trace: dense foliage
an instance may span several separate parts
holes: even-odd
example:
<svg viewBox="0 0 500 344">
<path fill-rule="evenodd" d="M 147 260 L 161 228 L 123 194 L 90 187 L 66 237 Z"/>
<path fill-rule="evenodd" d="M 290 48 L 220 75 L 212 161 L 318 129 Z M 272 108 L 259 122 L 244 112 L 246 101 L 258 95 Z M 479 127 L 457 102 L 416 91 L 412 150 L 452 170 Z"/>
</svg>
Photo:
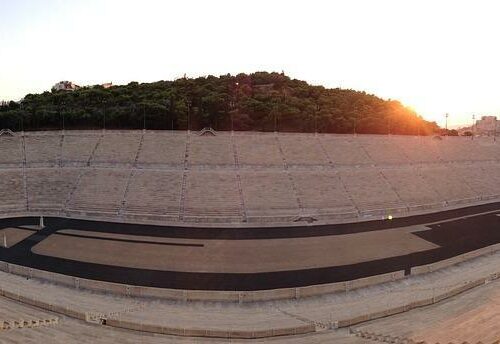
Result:
<svg viewBox="0 0 500 344">
<path fill-rule="evenodd" d="M 29 94 L 19 103 L 10 102 L 0 107 L 0 128 L 19 130 L 60 129 L 64 124 L 65 129 L 107 128 L 188 129 L 196 130 L 210 126 L 218 130 L 243 130 L 348 133 L 405 134 L 429 134 L 438 130 L 437 125 L 424 120 L 413 111 L 395 100 L 386 100 L 358 91 L 343 89 L 329 89 L 319 86 L 312 86 L 303 81 L 292 79 L 280 73 L 257 72 L 253 74 L 226 75 L 218 77 L 183 78 L 172 81 L 162 81 L 141 84 L 133 82 L 123 86 L 115 86 L 105 89 L 101 86 L 85 87 L 75 91 L 60 91 Z"/>
</svg>

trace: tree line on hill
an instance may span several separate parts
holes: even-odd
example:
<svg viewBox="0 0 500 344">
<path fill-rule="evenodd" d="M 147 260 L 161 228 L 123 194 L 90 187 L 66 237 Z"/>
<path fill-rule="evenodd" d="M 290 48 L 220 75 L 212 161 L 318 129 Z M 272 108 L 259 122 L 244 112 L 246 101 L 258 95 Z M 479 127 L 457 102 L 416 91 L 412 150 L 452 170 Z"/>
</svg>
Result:
<svg viewBox="0 0 500 344">
<path fill-rule="evenodd" d="M 218 77 L 212 76 L 143 83 L 132 82 L 127 85 L 104 88 L 100 86 L 84 87 L 75 91 L 56 91 L 26 95 L 22 101 L 0 104 L 0 128 L 9 128 L 15 130 L 76 129 L 106 128 L 111 129 L 184 129 L 199 130 L 204 127 L 211 127 L 217 130 L 236 130 L 383 134 L 429 135 L 440 131 L 436 123 L 424 120 L 417 113 L 394 100 L 384 100 L 373 95 L 348 89 L 328 89 L 321 86 L 313 86 L 303 81 L 289 78 L 282 73 L 257 72 L 252 74 L 225 75 Z"/>
</svg>

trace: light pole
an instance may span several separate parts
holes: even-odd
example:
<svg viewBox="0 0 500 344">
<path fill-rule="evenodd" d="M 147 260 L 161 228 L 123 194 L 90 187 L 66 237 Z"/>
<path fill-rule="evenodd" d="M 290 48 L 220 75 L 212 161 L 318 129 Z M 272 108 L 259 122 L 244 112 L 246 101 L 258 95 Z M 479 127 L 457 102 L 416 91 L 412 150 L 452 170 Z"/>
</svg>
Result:
<svg viewBox="0 0 500 344">
<path fill-rule="evenodd" d="M 186 102 L 187 108 L 187 129 L 189 135 L 190 129 L 190 109 L 192 102 L 191 104 L 191 100 L 187 100 Z"/>
<path fill-rule="evenodd" d="M 165 100 L 165 104 L 166 114 L 165 112 L 166 118 L 166 125 L 165 130 L 168 130 L 168 125 L 169 115 L 168 117 L 169 111 L 169 100 Z"/>
<path fill-rule="evenodd" d="M 106 102 L 104 101 L 102 101 L 103 111 L 103 131 L 107 130 L 106 129 Z"/>
<path fill-rule="evenodd" d="M 24 115 L 23 106 L 21 102 L 20 106 L 21 110 L 21 131 L 23 134 L 24 136 L 24 125 L 23 123 L 24 119 Z"/>
<path fill-rule="evenodd" d="M 472 140 L 474 140 L 475 130 L 475 116 L 473 113 L 472 118 Z"/>
<path fill-rule="evenodd" d="M 319 112 L 321 108 L 320 108 L 319 104 L 316 104 L 316 108 L 314 120 L 315 120 L 315 133 L 316 135 L 318 131 L 317 122 L 317 118 L 318 112 Z"/>
<path fill-rule="evenodd" d="M 278 131 L 278 111 L 276 111 L 276 106 L 275 104 L 273 108 L 274 114 L 274 132 L 277 133 Z"/>
<path fill-rule="evenodd" d="M 236 111 L 238 111 L 238 104 L 239 86 L 239 82 L 235 82 L 235 93 L 233 97 L 234 101 L 233 104 L 233 108 L 231 112 L 231 131 L 232 135 L 234 131 L 234 120 L 233 116 L 234 116 L 233 112 Z"/>
<path fill-rule="evenodd" d="M 493 141 L 496 142 L 497 128 L 497 117 L 495 116 L 494 132 L 494 137 Z"/>
<path fill-rule="evenodd" d="M 61 105 L 63 106 L 65 105 L 63 101 L 62 103 L 60 103 L 59 111 L 62 118 L 62 131 L 64 136 L 65 124 L 65 120 L 64 111 L 61 111 Z"/>
<path fill-rule="evenodd" d="M 449 115 L 447 112 L 445 115 L 445 131 L 447 137 L 448 135 L 448 119 Z"/>
</svg>

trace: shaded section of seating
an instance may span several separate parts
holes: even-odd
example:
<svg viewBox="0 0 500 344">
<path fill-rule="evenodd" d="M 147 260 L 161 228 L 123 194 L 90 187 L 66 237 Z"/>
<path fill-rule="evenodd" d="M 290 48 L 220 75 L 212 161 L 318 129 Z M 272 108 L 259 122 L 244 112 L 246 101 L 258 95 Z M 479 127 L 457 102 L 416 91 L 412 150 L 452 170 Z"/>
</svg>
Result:
<svg viewBox="0 0 500 344">
<path fill-rule="evenodd" d="M 419 172 L 429 185 L 437 192 L 439 201 L 448 201 L 446 202 L 468 199 L 472 199 L 478 197 L 478 195 L 471 188 L 468 184 L 452 166 L 448 167 L 443 166 L 441 167 L 423 167 L 419 169 Z"/>
<path fill-rule="evenodd" d="M 59 132 L 58 135 L 53 134 L 27 135 L 25 139 L 26 161 L 29 166 L 55 166 L 59 163 L 61 152 L 61 143 L 62 137 Z"/>
<path fill-rule="evenodd" d="M 64 166 L 73 165 L 79 166 L 80 165 L 85 165 L 89 161 L 94 150 L 101 136 L 97 134 L 93 135 L 69 135 L 65 135 L 64 138 L 62 150 L 62 162 Z"/>
<path fill-rule="evenodd" d="M 291 183 L 285 172 L 265 172 L 258 171 L 254 172 L 244 171 L 241 174 L 242 187 L 247 213 L 250 216 L 262 216 L 299 215 L 299 208 L 293 190 Z"/>
<path fill-rule="evenodd" d="M 386 177 L 386 178 L 396 191 L 405 204 L 412 206 L 428 206 L 438 204 L 439 196 L 437 193 L 418 173 L 417 168 L 396 168 L 392 169 L 385 169 L 381 171 Z"/>
<path fill-rule="evenodd" d="M 291 135 L 285 135 L 279 136 L 279 141 L 285 157 L 286 161 L 289 166 L 318 165 L 328 165 L 328 158 L 322 150 L 316 139 L 313 135 L 293 134 Z"/>
<path fill-rule="evenodd" d="M 144 135 L 144 139 L 142 144 L 142 148 L 137 161 L 138 166 L 156 166 L 160 165 L 175 166 L 183 165 L 186 142 L 186 133 L 170 133 L 154 132 L 152 133 L 148 133 Z"/>
<path fill-rule="evenodd" d="M 22 165 L 23 160 L 22 147 L 22 138 L 19 136 L 10 137 L 12 136 L 2 135 L 0 138 L 0 166 L 7 166 L 11 165 L 14 166 L 18 166 Z"/>
<path fill-rule="evenodd" d="M 216 172 L 192 171 L 188 174 L 187 183 L 187 188 L 184 214 L 184 218 L 189 221 L 189 219 L 198 219 L 207 221 L 216 220 L 227 222 L 236 221 L 238 222 L 242 220 L 242 210 L 240 206 L 238 189 L 236 176 L 235 172 Z"/>
<path fill-rule="evenodd" d="M 67 206 L 67 210 L 73 210 L 85 212 L 110 213 L 117 215 L 122 203 L 123 198 L 129 173 L 128 171 L 109 169 L 88 169 L 81 178 Z"/>
<path fill-rule="evenodd" d="M 133 175 L 130 183 L 128 192 L 126 196 L 124 212 L 126 213 L 140 215 L 156 215 L 167 216 L 177 220 L 179 214 L 179 208 L 182 173 L 181 171 L 158 171 L 136 170 Z"/>
<path fill-rule="evenodd" d="M 22 171 L 23 170 L 18 169 L 14 170 L 10 170 L 0 171 L 0 212 L 18 212 L 26 210 L 26 204 L 27 206 L 24 190 Z"/>
<path fill-rule="evenodd" d="M 348 191 L 357 207 L 361 211 L 384 211 L 388 209 L 404 208 L 405 205 L 394 191 L 389 183 L 382 176 L 378 169 L 370 168 L 364 169 L 346 171 L 341 171 L 340 175 Z"/>
<path fill-rule="evenodd" d="M 200 136 L 196 135 L 191 135 L 189 163 L 190 165 L 231 166 L 235 165 L 233 150 L 229 135 L 218 135 L 217 136 L 207 135 Z"/>
<path fill-rule="evenodd" d="M 45 168 L 39 169 L 27 169 L 27 188 L 29 209 L 33 211 L 41 211 L 46 210 L 61 211 L 64 207 L 65 202 L 72 188 L 76 182 L 79 174 L 79 170 L 73 169 Z"/>
<path fill-rule="evenodd" d="M 102 164 L 109 165 L 118 164 L 116 163 L 130 165 L 133 163 L 136 156 L 141 138 L 141 134 L 137 133 L 114 133 L 113 132 L 104 134 L 92 160 L 92 165 Z"/>
<path fill-rule="evenodd" d="M 356 213 L 357 210 L 351 200 L 343 185 L 339 175 L 333 171 L 317 171 L 303 172 L 293 171 L 291 173 L 297 187 L 298 195 L 302 203 L 304 213 L 313 215 L 316 214 Z"/>
<path fill-rule="evenodd" d="M 279 151 L 277 142 L 274 136 L 270 135 L 235 135 L 235 143 L 237 148 L 240 166 L 266 166 L 279 167 L 283 166 L 283 161 Z"/>
</svg>

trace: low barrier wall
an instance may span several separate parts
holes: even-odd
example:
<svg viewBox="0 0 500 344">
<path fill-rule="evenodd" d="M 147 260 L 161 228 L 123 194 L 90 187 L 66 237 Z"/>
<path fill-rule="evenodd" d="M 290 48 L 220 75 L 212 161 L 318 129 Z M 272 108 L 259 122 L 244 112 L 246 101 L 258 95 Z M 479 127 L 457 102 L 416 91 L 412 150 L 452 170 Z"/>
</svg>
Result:
<svg viewBox="0 0 500 344">
<path fill-rule="evenodd" d="M 437 303 L 441 301 L 457 295 L 474 288 L 492 281 L 499 278 L 499 274 L 495 273 L 476 280 L 467 282 L 464 284 L 442 293 L 437 294 L 432 297 L 414 301 L 410 303 L 367 314 L 359 315 L 355 317 L 342 319 L 335 321 L 331 324 L 331 328 L 339 328 L 352 326 L 360 323 L 377 319 L 405 312 L 413 309 L 430 305 Z"/>
<path fill-rule="evenodd" d="M 137 297 L 158 298 L 181 301 L 200 301 L 233 302 L 243 303 L 265 301 L 289 299 L 295 299 L 337 292 L 344 292 L 364 287 L 398 280 L 405 277 L 404 271 L 400 271 L 367 277 L 350 281 L 294 288 L 286 288 L 269 290 L 247 291 L 218 291 L 196 290 L 183 290 L 129 285 L 81 278 L 31 268 L 4 262 L 0 262 L 0 271 L 6 272 L 29 278 L 34 278 L 73 288 L 114 294 L 126 296 Z"/>
<path fill-rule="evenodd" d="M 500 200 L 500 196 L 483 196 L 465 199 L 451 200 L 441 203 L 424 204 L 405 207 L 381 209 L 362 209 L 357 212 L 327 213 L 319 213 L 287 215 L 247 214 L 246 222 L 233 217 L 224 222 L 219 218 L 201 218 L 194 216 L 185 217 L 188 221 L 180 221 L 177 216 L 165 215 L 125 213 L 120 215 L 115 213 L 66 209 L 58 211 L 42 210 L 33 209 L 28 211 L 0 210 L 0 218 L 39 216 L 49 216 L 70 218 L 86 220 L 105 221 L 121 223 L 149 224 L 156 225 L 186 227 L 258 227 L 303 226 L 305 221 L 296 221 L 297 218 L 313 218 L 316 224 L 330 224 L 351 223 L 384 219 L 390 215 L 394 217 L 404 217 L 416 215 L 421 215 L 485 204 L 498 202 Z"/>
<path fill-rule="evenodd" d="M 211 329 L 176 327 L 171 327 L 154 324 L 129 321 L 102 317 L 78 310 L 74 307 L 69 307 L 58 304 L 51 304 L 23 294 L 19 291 L 16 293 L 0 288 L 0 296 L 39 308 L 80 320 L 88 322 L 99 322 L 104 325 L 120 328 L 145 332 L 172 335 L 194 337 L 234 338 L 243 339 L 253 339 L 270 337 L 311 333 L 316 331 L 314 324 L 307 324 L 289 327 L 277 328 L 272 328 L 261 330 L 248 330 L 240 329 L 236 330 L 230 329 Z"/>
<path fill-rule="evenodd" d="M 410 271 L 411 275 L 417 275 L 427 273 L 434 271 L 454 265 L 484 255 L 493 253 L 500 250 L 500 244 L 497 244 L 489 246 L 480 249 L 462 254 L 448 259 L 429 264 L 413 267 L 412 267 Z"/>
<path fill-rule="evenodd" d="M 251 291 L 221 291 L 199 290 L 188 290 L 161 288 L 122 284 L 82 278 L 41 270 L 4 262 L 0 262 L 0 270 L 6 272 L 26 277 L 39 279 L 73 288 L 101 292 L 109 292 L 119 295 L 138 297 L 158 298 L 181 301 L 207 301 L 244 303 L 275 300 L 296 299 L 338 292 L 344 292 L 365 287 L 399 280 L 405 278 L 405 274 L 403 270 L 348 281 L 301 287 Z M 410 272 L 411 275 L 418 275 L 435 271 L 484 255 L 493 253 L 500 250 L 500 244 L 495 244 L 448 259 L 430 264 L 413 267 Z"/>
<path fill-rule="evenodd" d="M 304 334 L 317 331 L 313 324 L 306 324 L 301 326 L 297 326 L 284 328 L 273 328 L 262 330 L 221 330 L 217 330 L 193 328 L 177 328 L 151 324 L 136 323 L 134 322 L 115 319 L 106 319 L 106 325 L 114 327 L 145 332 L 192 337 L 203 337 L 237 339 L 253 339 L 266 338 L 280 336 Z"/>
</svg>

